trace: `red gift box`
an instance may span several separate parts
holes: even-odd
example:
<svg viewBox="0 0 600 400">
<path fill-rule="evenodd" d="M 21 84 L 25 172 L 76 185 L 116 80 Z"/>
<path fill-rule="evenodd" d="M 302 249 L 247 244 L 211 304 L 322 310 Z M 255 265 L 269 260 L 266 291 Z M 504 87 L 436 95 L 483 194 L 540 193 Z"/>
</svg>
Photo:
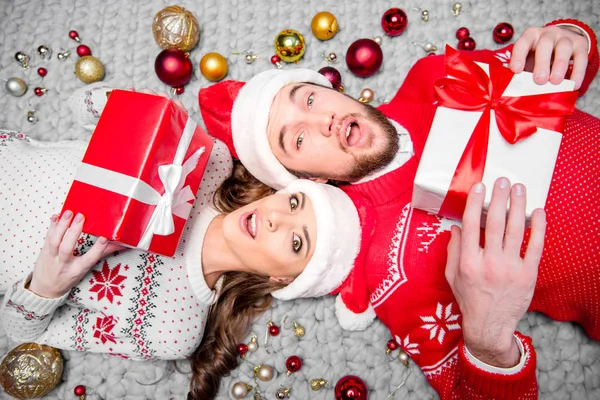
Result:
<svg viewBox="0 0 600 400">
<path fill-rule="evenodd" d="M 113 90 L 94 132 L 64 204 L 63 209 L 83 214 L 86 218 L 83 231 L 96 236 L 102 236 L 125 245 L 169 256 L 174 255 L 198 189 L 214 143 L 213 138 L 208 135 L 191 120 L 186 112 L 167 98 L 161 96 L 127 91 Z"/>
</svg>

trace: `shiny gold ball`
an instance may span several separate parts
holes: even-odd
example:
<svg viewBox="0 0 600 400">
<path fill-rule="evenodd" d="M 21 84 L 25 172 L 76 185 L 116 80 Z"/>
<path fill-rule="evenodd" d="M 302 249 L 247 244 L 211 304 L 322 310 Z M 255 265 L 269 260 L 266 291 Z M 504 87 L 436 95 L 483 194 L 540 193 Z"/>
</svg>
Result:
<svg viewBox="0 0 600 400">
<path fill-rule="evenodd" d="M 198 22 L 191 12 L 180 6 L 169 6 L 158 12 L 155 17 L 152 24 L 152 28 L 155 40 L 162 49 L 176 48 L 186 52 L 195 47 L 199 40 L 199 27 Z"/>
<path fill-rule="evenodd" d="M 320 379 L 314 379 L 310 381 L 310 386 L 313 391 L 317 391 L 324 387 L 327 383 L 327 381 L 323 379 L 319 378 Z"/>
<path fill-rule="evenodd" d="M 38 398 L 43 396 L 55 388 L 60 381 L 63 370 L 63 360 L 60 353 L 57 349 L 45 345 L 41 345 L 34 343 L 25 343 L 15 348 L 9 352 L 0 365 L 0 383 L 4 389 L 9 395 L 19 399 L 29 399 Z"/>
<path fill-rule="evenodd" d="M 361 91 L 360 96 L 358 100 L 363 103 L 368 103 L 372 101 L 374 97 L 374 93 L 371 89 L 367 88 L 366 88 Z"/>
<path fill-rule="evenodd" d="M 75 73 L 79 79 L 85 83 L 91 83 L 95 82 L 100 81 L 104 78 L 105 71 L 102 62 L 93 56 L 84 56 L 79 59 L 75 65 Z"/>
<path fill-rule="evenodd" d="M 200 62 L 200 71 L 205 78 L 213 82 L 218 81 L 222 79 L 227 75 L 228 71 L 228 66 L 227 59 L 220 54 L 215 52 L 211 52 L 204 55 Z"/>
<path fill-rule="evenodd" d="M 303 337 L 305 334 L 305 328 L 302 326 L 296 323 L 295 322 L 293 332 L 296 337 Z"/>
<path fill-rule="evenodd" d="M 280 31 L 276 37 L 274 42 L 275 52 L 284 62 L 296 62 L 305 54 L 305 44 L 303 35 L 296 31 L 291 29 Z"/>
<path fill-rule="evenodd" d="M 325 11 L 316 14 L 313 18 L 311 24 L 311 29 L 314 36 L 318 39 L 323 41 L 328 40 L 334 37 L 339 30 L 338 23 L 336 17 L 332 13 Z"/>
</svg>

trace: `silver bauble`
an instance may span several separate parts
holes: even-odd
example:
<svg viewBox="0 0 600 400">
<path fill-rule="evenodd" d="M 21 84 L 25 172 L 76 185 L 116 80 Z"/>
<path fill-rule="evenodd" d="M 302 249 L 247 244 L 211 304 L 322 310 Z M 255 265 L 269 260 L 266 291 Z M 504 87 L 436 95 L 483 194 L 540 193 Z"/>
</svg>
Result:
<svg viewBox="0 0 600 400">
<path fill-rule="evenodd" d="M 26 82 L 21 79 L 16 77 L 12 77 L 7 80 L 5 86 L 8 93 L 16 97 L 22 96 L 26 93 L 28 88 Z"/>
</svg>

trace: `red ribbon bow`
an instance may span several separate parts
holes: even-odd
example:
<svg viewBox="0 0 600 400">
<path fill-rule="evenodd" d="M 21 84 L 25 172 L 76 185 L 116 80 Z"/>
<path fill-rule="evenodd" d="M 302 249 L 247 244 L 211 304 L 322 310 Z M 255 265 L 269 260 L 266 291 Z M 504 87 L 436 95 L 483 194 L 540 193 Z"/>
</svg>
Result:
<svg viewBox="0 0 600 400">
<path fill-rule="evenodd" d="M 462 155 L 439 213 L 447 217 L 460 220 L 465 207 L 468 193 L 473 184 L 482 180 L 486 160 L 490 130 L 491 110 L 494 109 L 498 129 L 507 142 L 513 144 L 536 133 L 538 127 L 562 132 L 565 119 L 573 111 L 578 94 L 574 91 L 512 97 L 501 96 L 515 75 L 498 61 L 489 64 L 489 76 L 473 61 L 453 48 L 446 46 L 445 64 L 446 74 L 450 76 L 438 79 L 434 84 L 434 94 L 440 106 L 465 111 L 484 111 L 476 126 Z"/>
</svg>

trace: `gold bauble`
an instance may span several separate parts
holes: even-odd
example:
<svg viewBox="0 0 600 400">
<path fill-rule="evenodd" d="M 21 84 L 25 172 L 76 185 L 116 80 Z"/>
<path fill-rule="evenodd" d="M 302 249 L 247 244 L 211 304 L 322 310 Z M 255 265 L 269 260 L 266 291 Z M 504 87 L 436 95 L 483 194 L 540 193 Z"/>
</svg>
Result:
<svg viewBox="0 0 600 400">
<path fill-rule="evenodd" d="M 317 39 L 325 41 L 330 39 L 334 37 L 339 30 L 338 23 L 336 17 L 332 13 L 325 11 L 316 14 L 313 18 L 311 24 L 311 28 L 312 32 Z"/>
<path fill-rule="evenodd" d="M 218 81 L 224 78 L 227 74 L 228 70 L 228 66 L 227 59 L 220 54 L 215 52 L 211 52 L 204 55 L 200 62 L 200 71 L 204 77 L 210 81 Z"/>
<path fill-rule="evenodd" d="M 79 79 L 85 83 L 91 83 L 101 81 L 104 77 L 105 72 L 103 64 L 96 57 L 90 56 L 84 56 L 79 59 L 75 65 L 75 73 Z"/>
<path fill-rule="evenodd" d="M 284 62 L 296 62 L 305 54 L 305 44 L 303 35 L 296 31 L 291 29 L 280 31 L 276 37 L 274 42 L 275 52 Z"/>
<path fill-rule="evenodd" d="M 199 26 L 197 21 L 193 14 L 184 8 L 179 6 L 169 6 L 158 12 L 155 17 L 152 24 L 152 28 L 155 40 L 160 47 L 164 49 L 176 48 L 186 52 L 195 47 L 199 39 Z"/>
<path fill-rule="evenodd" d="M 55 388 L 60 381 L 63 370 L 63 360 L 59 351 L 55 348 L 34 343 L 25 343 L 15 348 L 9 352 L 0 365 L 0 383 L 4 389 L 9 395 L 19 399 L 29 399 L 38 398 L 43 396 Z"/>
</svg>

